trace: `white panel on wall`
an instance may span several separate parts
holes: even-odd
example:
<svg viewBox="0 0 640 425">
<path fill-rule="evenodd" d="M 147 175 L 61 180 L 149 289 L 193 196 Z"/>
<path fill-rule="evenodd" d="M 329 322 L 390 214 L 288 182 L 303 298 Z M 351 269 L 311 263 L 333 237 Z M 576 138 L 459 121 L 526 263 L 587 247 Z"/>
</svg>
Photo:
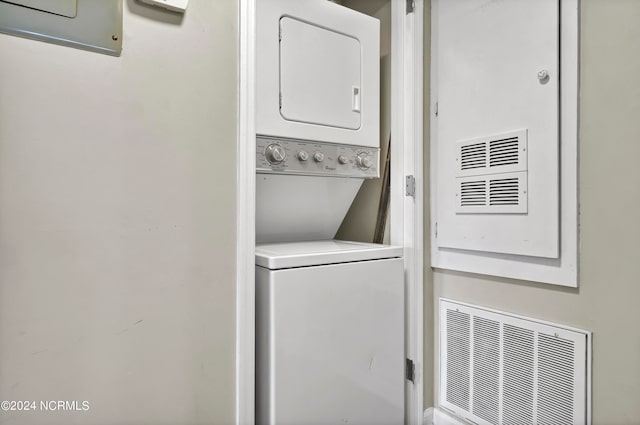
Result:
<svg viewBox="0 0 640 425">
<path fill-rule="evenodd" d="M 438 50 L 435 60 L 438 110 L 436 135 L 437 151 L 437 247 L 557 259 L 559 255 L 559 173 L 558 139 L 559 123 L 559 0 L 543 0 L 532 2 L 488 2 L 479 0 L 439 1 L 436 14 Z"/>
<path fill-rule="evenodd" d="M 522 23 L 502 38 L 520 39 L 510 52 L 500 47 L 503 40 L 477 46 L 479 50 L 467 51 L 464 58 L 456 58 L 457 52 L 439 39 L 462 41 L 479 37 L 485 41 L 497 32 L 486 30 L 506 23 L 496 22 L 464 37 L 454 30 L 459 22 L 440 10 L 470 4 L 471 0 L 451 1 L 445 0 L 432 0 L 431 135 L 431 218 L 433 232 L 431 238 L 432 267 L 578 287 L 578 115 L 579 59 L 579 0 L 559 0 L 559 61 L 562 72 L 559 77 L 559 107 L 554 114 L 552 125 L 557 130 L 552 137 L 542 138 L 534 121 L 515 123 L 533 105 L 542 108 L 536 100 L 518 88 L 508 91 L 509 80 L 492 78 L 491 73 L 469 67 L 480 57 L 492 58 L 508 55 L 505 66 L 494 71 L 500 75 L 521 69 L 522 62 L 531 65 L 533 58 L 521 58 L 523 52 L 533 44 L 557 31 L 557 22 L 539 19 L 537 8 L 548 9 L 549 2 L 489 2 L 478 0 L 473 3 L 478 7 L 469 13 L 479 13 L 479 19 L 486 19 L 485 15 L 498 6 L 515 8 L 506 20 L 521 19 Z M 465 178 L 491 173 L 485 170 L 490 153 L 486 141 L 502 135 L 525 131 L 526 154 L 517 161 L 521 166 L 507 171 L 527 174 L 526 213 L 514 211 L 494 214 L 480 211 L 465 213 L 460 211 L 460 200 L 454 197 Z M 554 246 L 560 244 L 556 258 L 472 249 L 469 245 L 447 243 L 447 233 L 453 229 L 445 218 L 455 221 L 465 216 L 490 223 L 501 219 L 500 236 L 507 238 L 521 237 L 520 245 L 531 244 L 532 240 L 514 232 L 511 223 L 534 217 L 540 217 L 548 213 L 551 217 L 535 236 L 545 239 L 555 235 Z M 500 130 L 468 132 L 481 134 L 462 134 L 469 126 L 451 118 L 451 105 L 445 94 L 456 87 L 441 87 L 444 79 L 442 61 L 456 67 L 447 71 L 469 83 L 468 91 L 459 95 L 460 110 L 467 108 L 463 101 L 468 98 L 472 101 L 490 82 L 499 89 L 488 94 L 491 104 L 476 105 L 470 121 L 478 127 L 497 118 L 512 117 L 514 121 Z M 539 79 L 537 72 L 532 78 L 527 70 L 527 88 L 547 90 L 550 84 L 558 84 L 551 69 L 545 67 L 548 77 Z M 550 33 L 543 31 L 534 34 L 529 31 L 535 23 L 548 26 Z M 462 154 L 462 146 L 469 146 L 465 151 L 465 170 L 454 160 Z M 515 158 L 512 151 L 501 156 L 502 165 Z M 483 238 L 488 235 L 483 224 L 473 229 Z M 554 148 L 542 154 L 545 143 L 554 144 Z M 463 228 L 463 237 L 478 236 Z M 559 209 L 559 223 L 555 220 L 558 210 L 548 206 L 555 203 Z M 522 40 L 522 32 L 532 33 L 530 39 Z M 467 190 L 466 195 L 479 195 Z M 557 43 L 553 43 L 551 50 L 556 50 Z M 475 140 L 482 146 L 472 146 Z M 525 10 L 528 18 L 521 18 Z M 550 203 L 542 202 L 548 198 Z"/>
<path fill-rule="evenodd" d="M 16 0 L 6 1 L 0 0 L 0 32 L 97 52 L 116 56 L 120 55 L 122 47 L 122 0 Z"/>
</svg>

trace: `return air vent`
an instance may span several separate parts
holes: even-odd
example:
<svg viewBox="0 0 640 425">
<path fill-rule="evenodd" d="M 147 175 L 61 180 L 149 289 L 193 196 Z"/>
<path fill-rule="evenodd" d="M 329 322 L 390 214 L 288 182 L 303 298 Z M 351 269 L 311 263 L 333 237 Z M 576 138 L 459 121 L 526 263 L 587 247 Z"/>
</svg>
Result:
<svg viewBox="0 0 640 425">
<path fill-rule="evenodd" d="M 456 151 L 456 176 L 461 177 L 521 171 L 527 171 L 527 129 L 459 142 Z"/>
<path fill-rule="evenodd" d="M 446 394 L 446 399 L 453 404 L 461 407 L 465 409 L 469 409 L 470 384 L 470 344 L 471 338 L 470 329 L 470 315 L 459 311 L 447 310 L 447 322 L 448 334 L 450 338 L 446 340 L 448 356 L 447 359 L 447 370 L 450 370 L 448 390 Z"/>
<path fill-rule="evenodd" d="M 456 195 L 457 203 L 456 213 L 481 213 L 486 214 L 527 213 L 528 209 L 527 184 L 527 172 L 518 172 L 516 173 L 495 174 L 484 176 L 476 176 L 456 179 L 458 184 Z"/>
<path fill-rule="evenodd" d="M 588 387 L 589 359 L 589 333 L 531 319 L 451 301 L 440 299 L 440 405 L 466 420 L 483 425 L 538 424 L 589 424 L 588 403 L 590 392 Z"/>
</svg>

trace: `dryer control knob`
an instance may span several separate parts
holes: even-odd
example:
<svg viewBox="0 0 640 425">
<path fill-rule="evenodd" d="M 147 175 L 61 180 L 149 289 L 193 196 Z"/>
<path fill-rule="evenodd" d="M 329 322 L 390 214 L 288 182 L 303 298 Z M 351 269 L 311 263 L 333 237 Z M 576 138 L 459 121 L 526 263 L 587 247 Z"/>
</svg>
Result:
<svg viewBox="0 0 640 425">
<path fill-rule="evenodd" d="M 348 160 L 348 158 L 346 156 L 342 155 L 341 154 L 338 158 L 339 163 L 345 165 L 343 164 L 347 164 Z"/>
<path fill-rule="evenodd" d="M 356 160 L 357 164 L 360 168 L 366 169 L 370 168 L 373 164 L 367 153 L 362 153 L 357 156 Z"/>
<path fill-rule="evenodd" d="M 276 143 L 267 146 L 264 154 L 266 158 L 269 163 L 274 165 L 282 163 L 286 159 L 286 154 L 285 149 L 280 145 Z"/>
<path fill-rule="evenodd" d="M 297 157 L 300 161 L 307 161 L 309 157 L 309 154 L 305 151 L 303 150 L 298 152 Z"/>
<path fill-rule="evenodd" d="M 315 152 L 313 156 L 314 161 L 317 162 L 323 162 L 325 157 L 323 153 L 319 152 Z"/>
</svg>

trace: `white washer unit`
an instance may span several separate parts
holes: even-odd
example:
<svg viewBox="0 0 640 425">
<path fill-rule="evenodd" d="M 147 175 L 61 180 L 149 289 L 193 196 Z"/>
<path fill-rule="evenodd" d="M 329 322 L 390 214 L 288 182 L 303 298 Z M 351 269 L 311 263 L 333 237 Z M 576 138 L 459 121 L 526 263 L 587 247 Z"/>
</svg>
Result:
<svg viewBox="0 0 640 425">
<path fill-rule="evenodd" d="M 404 419 L 404 300 L 402 248 L 342 241 L 319 241 L 260 245 L 256 247 L 256 425 L 313 425 L 320 424 L 401 425 Z"/>
<path fill-rule="evenodd" d="M 332 239 L 365 178 L 379 178 L 379 20 L 325 0 L 259 0 L 257 4 L 257 45 L 256 160 L 257 168 L 256 197 L 256 239 L 257 243 Z"/>
</svg>

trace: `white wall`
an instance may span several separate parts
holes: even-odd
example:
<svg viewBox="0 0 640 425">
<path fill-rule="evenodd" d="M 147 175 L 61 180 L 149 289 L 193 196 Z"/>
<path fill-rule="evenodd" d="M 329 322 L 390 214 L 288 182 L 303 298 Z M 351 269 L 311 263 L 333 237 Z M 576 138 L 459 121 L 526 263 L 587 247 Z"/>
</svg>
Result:
<svg viewBox="0 0 640 425">
<path fill-rule="evenodd" d="M 640 2 L 633 0 L 582 0 L 581 27 L 580 171 L 579 180 L 580 202 L 580 289 L 560 288 L 542 284 L 439 270 L 435 271 L 433 299 L 425 299 L 425 312 L 437 313 L 435 307 L 438 297 L 446 297 L 547 320 L 593 331 L 593 424 L 636 424 L 640 417 L 640 333 L 637 328 L 640 321 L 640 272 L 638 268 L 640 231 L 638 220 L 640 205 L 640 167 L 636 164 L 640 154 L 640 47 L 640 28 L 637 19 L 640 14 Z M 435 377 L 428 381 L 437 388 L 438 376 L 436 367 Z M 425 356 L 425 361 L 431 361 L 431 353 Z M 425 399 L 425 406 L 431 405 L 432 400 Z M 437 332 L 433 348 L 437 351 Z M 432 315 L 425 324 L 438 318 Z"/>
<path fill-rule="evenodd" d="M 0 34 L 0 400 L 88 400 L 89 412 L 0 412 L 0 424 L 232 424 L 234 399 L 235 209 L 237 58 L 237 0 L 192 0 L 184 19 L 125 0 L 123 54 L 115 58 Z"/>
</svg>

